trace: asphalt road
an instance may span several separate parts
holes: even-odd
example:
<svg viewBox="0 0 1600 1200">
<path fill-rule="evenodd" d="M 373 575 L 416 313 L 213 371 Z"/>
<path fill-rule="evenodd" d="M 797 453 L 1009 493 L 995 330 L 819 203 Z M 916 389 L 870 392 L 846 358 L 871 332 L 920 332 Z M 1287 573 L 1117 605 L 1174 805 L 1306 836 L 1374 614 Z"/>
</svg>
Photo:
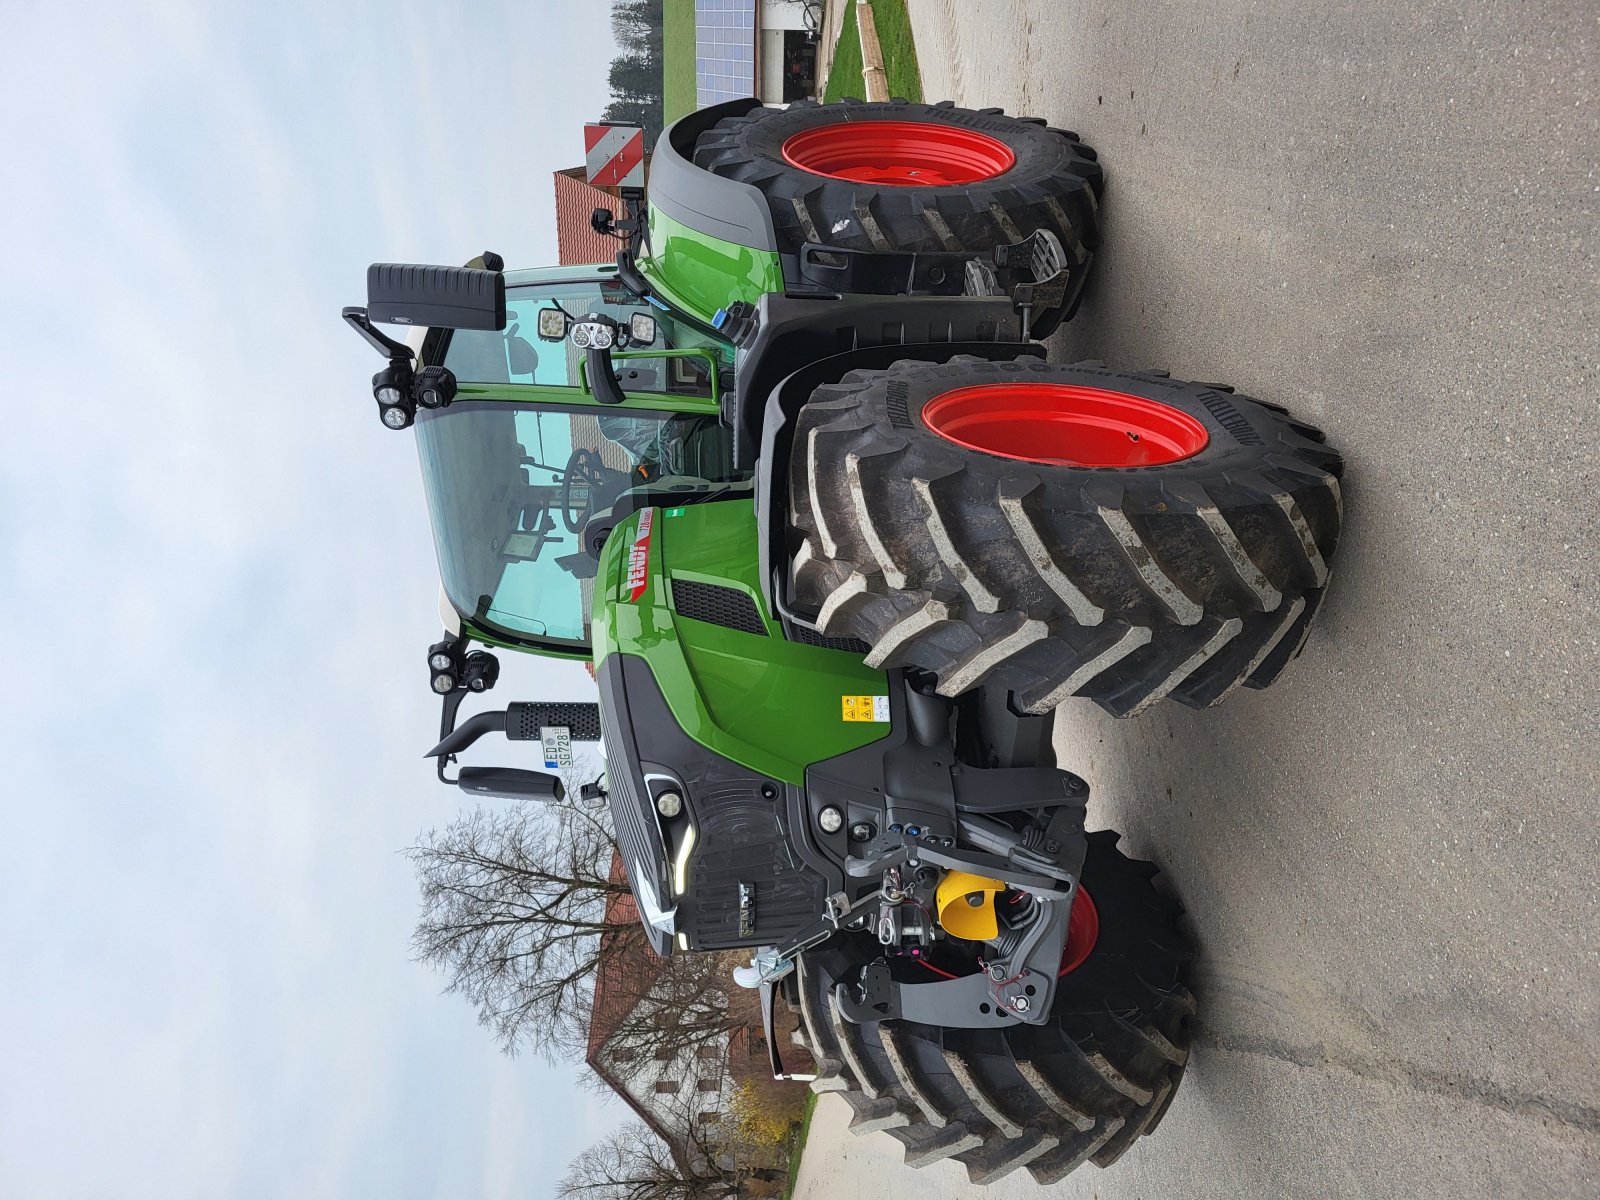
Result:
<svg viewBox="0 0 1600 1200">
<path fill-rule="evenodd" d="M 1289 405 L 1323 427 L 1346 456 L 1347 525 L 1331 591 L 1304 653 L 1270 692 L 1246 692 L 1204 715 L 1166 703 L 1132 723 L 1069 704 L 1057 722 L 1060 757 L 1097 789 L 1091 823 L 1122 829 L 1134 851 L 1157 860 L 1189 908 L 1203 953 L 1195 978 L 1204 1020 L 1188 1077 L 1163 1126 L 1108 1172 L 1085 1168 L 1047 1193 L 1057 1197 L 1593 1196 L 1600 1193 L 1600 824 L 1600 389 L 1597 385 L 1597 11 L 1591 4 L 1195 3 L 910 0 L 928 97 L 1035 114 L 1080 131 L 1107 164 L 1106 241 L 1084 310 L 1054 341 L 1054 356 L 1163 367 Z M 964 1173 L 951 1163 L 913 1175 L 887 1137 L 851 1138 L 826 1106 L 803 1165 L 799 1197 L 967 1196 Z M 1047 1194 L 1023 1174 L 987 1192 L 996 1199 Z"/>
</svg>

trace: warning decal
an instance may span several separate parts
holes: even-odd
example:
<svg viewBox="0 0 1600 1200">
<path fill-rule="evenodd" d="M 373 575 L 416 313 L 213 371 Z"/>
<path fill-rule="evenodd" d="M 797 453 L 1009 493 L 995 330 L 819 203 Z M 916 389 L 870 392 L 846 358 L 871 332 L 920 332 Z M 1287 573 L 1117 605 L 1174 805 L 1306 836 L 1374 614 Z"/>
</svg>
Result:
<svg viewBox="0 0 1600 1200">
<path fill-rule="evenodd" d="M 597 186 L 615 186 L 623 188 L 643 188 L 645 183 L 644 168 L 644 131 L 638 127 L 601 124 L 589 124 L 584 127 L 586 158 L 586 169 L 589 182 Z"/>
<path fill-rule="evenodd" d="M 842 697 L 842 720 L 846 722 L 870 722 L 887 723 L 891 720 L 888 696 L 875 696 L 869 695 L 855 696 L 847 695 Z"/>
</svg>

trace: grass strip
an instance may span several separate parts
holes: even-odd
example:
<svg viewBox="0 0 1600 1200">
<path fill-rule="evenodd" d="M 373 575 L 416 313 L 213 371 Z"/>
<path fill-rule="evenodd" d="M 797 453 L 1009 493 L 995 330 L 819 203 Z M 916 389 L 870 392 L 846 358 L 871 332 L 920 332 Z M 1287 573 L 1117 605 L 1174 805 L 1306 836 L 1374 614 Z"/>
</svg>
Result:
<svg viewBox="0 0 1600 1200">
<path fill-rule="evenodd" d="M 792 1200 L 802 1154 L 806 1144 L 810 1126 L 819 1094 L 808 1090 L 801 1123 L 788 1159 L 788 1177 L 783 1194 L 783 1200 Z"/>
<path fill-rule="evenodd" d="M 663 123 L 669 124 L 697 109 L 696 46 L 696 0 L 663 0 Z"/>
<path fill-rule="evenodd" d="M 918 102 L 924 99 L 910 20 L 904 0 L 873 0 L 873 11 L 884 60 L 889 94 Z M 849 97 L 862 98 L 865 94 L 855 0 L 848 1 L 823 98 L 827 102 Z"/>
</svg>

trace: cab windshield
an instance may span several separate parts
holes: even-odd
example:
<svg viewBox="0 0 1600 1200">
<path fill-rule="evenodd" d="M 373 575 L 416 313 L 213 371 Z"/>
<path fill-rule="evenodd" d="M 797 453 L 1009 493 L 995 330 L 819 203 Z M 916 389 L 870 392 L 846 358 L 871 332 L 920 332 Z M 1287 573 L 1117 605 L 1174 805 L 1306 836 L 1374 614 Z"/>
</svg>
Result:
<svg viewBox="0 0 1600 1200">
<path fill-rule="evenodd" d="M 460 400 L 444 409 L 419 411 L 415 431 L 444 589 L 454 605 L 482 627 L 512 641 L 545 643 L 556 649 L 584 650 L 589 646 L 591 601 L 598 560 L 594 537 L 662 489 L 686 478 L 717 482 L 733 479 L 728 431 L 711 415 Z"/>
<path fill-rule="evenodd" d="M 452 603 L 481 627 L 513 641 L 578 651 L 589 648 L 592 587 L 598 567 L 597 538 L 633 510 L 687 484 L 730 482 L 746 476 L 733 473 L 731 435 L 714 415 L 460 399 L 447 408 L 417 412 L 416 437 L 444 588 Z M 644 355 L 616 361 L 625 392 L 710 397 L 712 362 L 704 355 L 652 359 L 647 351 L 679 348 L 679 342 L 700 343 L 698 335 L 634 297 L 613 278 L 528 283 L 507 289 L 507 324 L 503 331 L 447 330 L 438 354 L 460 383 L 533 385 L 578 389 L 584 354 L 567 341 L 538 338 L 538 312 L 557 307 L 573 318 L 600 312 L 626 325 L 634 313 L 647 310 L 657 317 L 657 340 L 629 348 Z"/>
</svg>

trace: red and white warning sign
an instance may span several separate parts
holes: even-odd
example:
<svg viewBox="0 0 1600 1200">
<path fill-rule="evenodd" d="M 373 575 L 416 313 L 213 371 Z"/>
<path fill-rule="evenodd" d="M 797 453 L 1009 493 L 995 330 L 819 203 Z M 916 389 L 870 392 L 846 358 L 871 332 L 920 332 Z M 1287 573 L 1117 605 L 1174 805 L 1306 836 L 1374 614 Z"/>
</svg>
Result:
<svg viewBox="0 0 1600 1200">
<path fill-rule="evenodd" d="M 599 186 L 615 186 L 625 188 L 643 188 L 645 184 L 643 129 L 634 126 L 586 124 L 584 128 L 587 176 L 590 183 Z"/>
</svg>

